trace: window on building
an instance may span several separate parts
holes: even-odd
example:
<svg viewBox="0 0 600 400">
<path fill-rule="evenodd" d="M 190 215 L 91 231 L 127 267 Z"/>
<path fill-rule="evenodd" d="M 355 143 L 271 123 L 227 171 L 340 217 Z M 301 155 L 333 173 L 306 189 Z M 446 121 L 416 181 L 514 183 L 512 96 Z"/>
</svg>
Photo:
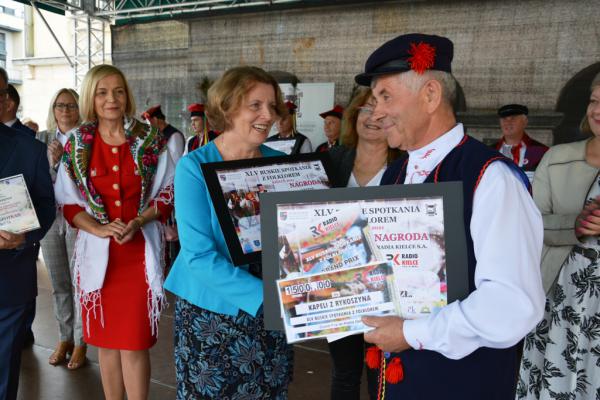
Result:
<svg viewBox="0 0 600 400">
<path fill-rule="evenodd" d="M 0 33 L 0 65 L 2 68 L 6 68 L 6 34 L 1 32 Z"/>
<path fill-rule="evenodd" d="M 15 13 L 15 9 L 10 8 L 5 6 L 0 6 L 0 13 L 2 13 L 10 15 L 16 15 Z"/>
</svg>

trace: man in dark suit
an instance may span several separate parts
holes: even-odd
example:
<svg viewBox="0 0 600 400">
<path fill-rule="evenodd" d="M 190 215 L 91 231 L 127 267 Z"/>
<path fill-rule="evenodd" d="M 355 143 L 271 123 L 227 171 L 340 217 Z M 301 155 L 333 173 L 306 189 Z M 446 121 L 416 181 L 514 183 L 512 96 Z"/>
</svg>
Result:
<svg viewBox="0 0 600 400">
<path fill-rule="evenodd" d="M 36 132 L 30 128 L 24 125 L 17 117 L 17 112 L 20 105 L 20 97 L 15 87 L 10 83 L 7 88 L 7 97 L 2 113 L 2 123 L 20 132 L 22 132 L 35 137 Z"/>
<path fill-rule="evenodd" d="M 39 242 L 51 226 L 56 214 L 53 188 L 49 172 L 49 166 L 46 154 L 46 146 L 32 137 L 0 124 L 0 179 L 20 174 L 24 176 L 41 228 L 22 234 L 16 234 L 0 230 L 0 400 L 16 400 L 22 347 L 27 315 L 31 312 L 37 292 L 36 271 L 36 262 L 39 249 Z M 0 114 L 7 104 L 7 75 L 5 70 L 0 67 Z"/>
</svg>

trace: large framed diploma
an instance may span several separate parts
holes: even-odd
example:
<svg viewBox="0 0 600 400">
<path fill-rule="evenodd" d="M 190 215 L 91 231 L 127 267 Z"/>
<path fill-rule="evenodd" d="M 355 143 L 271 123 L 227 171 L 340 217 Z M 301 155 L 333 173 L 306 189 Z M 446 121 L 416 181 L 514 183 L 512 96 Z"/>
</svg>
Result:
<svg viewBox="0 0 600 400">
<path fill-rule="evenodd" d="M 23 174 L 0 179 L 0 230 L 7 231 L 13 233 L 23 233 L 40 228 L 40 226 Z"/>
<path fill-rule="evenodd" d="M 215 210 L 234 265 L 240 265 L 260 262 L 262 246 L 261 229 L 261 203 L 264 194 L 285 191 L 306 191 L 331 188 L 329 158 L 327 153 L 310 153 L 291 156 L 270 157 L 203 164 L 201 166 Z"/>
<path fill-rule="evenodd" d="M 344 188 L 295 193 L 269 193 L 262 198 L 262 243 L 265 327 L 272 330 L 282 330 L 285 323 L 288 340 L 296 341 L 308 339 L 316 334 L 306 328 L 293 325 L 305 323 L 296 317 L 298 311 L 315 309 L 297 305 L 307 303 L 284 289 L 290 281 L 320 276 L 319 280 L 332 280 L 341 285 L 344 276 L 357 280 L 358 274 L 349 274 L 345 271 L 375 264 L 388 264 L 392 272 L 386 280 L 390 286 L 389 293 L 395 307 L 393 313 L 407 319 L 423 317 L 456 300 L 465 298 L 469 292 L 467 249 L 463 216 L 462 182 L 432 184 L 401 185 L 359 188 Z M 322 324 L 322 328 L 333 326 L 331 334 L 367 330 L 358 322 L 360 316 L 368 313 L 380 315 L 391 311 L 378 303 L 378 299 L 361 302 L 359 312 L 355 304 L 326 311 L 332 315 L 352 315 L 352 320 L 343 326 Z M 341 292 L 330 296 L 339 301 L 345 296 Z M 321 316 L 305 315 L 318 321 Z M 290 337 L 290 331 L 299 335 Z"/>
</svg>

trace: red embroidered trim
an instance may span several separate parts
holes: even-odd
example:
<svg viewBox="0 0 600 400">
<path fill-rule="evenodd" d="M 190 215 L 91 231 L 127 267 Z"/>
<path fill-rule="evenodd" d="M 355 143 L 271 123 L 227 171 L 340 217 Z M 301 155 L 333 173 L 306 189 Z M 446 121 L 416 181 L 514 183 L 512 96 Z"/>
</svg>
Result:
<svg viewBox="0 0 600 400">
<path fill-rule="evenodd" d="M 395 184 L 399 184 L 399 180 L 402 174 L 402 170 L 403 172 L 406 168 L 408 161 L 408 157 L 404 162 L 402 166 L 396 179 Z"/>
<path fill-rule="evenodd" d="M 385 378 L 386 360 L 385 356 L 381 356 L 381 364 L 379 378 L 379 385 L 377 393 L 377 399 L 379 400 L 383 400 L 385 395 Z"/>
<path fill-rule="evenodd" d="M 493 158 L 492 158 L 485 163 L 480 172 L 473 191 L 473 196 L 477 188 L 488 166 L 493 162 L 504 158 L 504 156 L 498 156 Z"/>
<path fill-rule="evenodd" d="M 418 342 L 419 346 L 418 350 L 422 350 L 424 346 L 423 345 L 418 339 L 416 341 Z"/>
<path fill-rule="evenodd" d="M 438 183 L 438 181 L 439 171 L 443 162 L 443 159 L 438 165 L 436 168 L 434 178 L 434 183 Z M 465 143 L 468 138 L 468 136 L 466 135 L 464 135 L 460 142 L 454 147 L 457 148 L 461 146 Z"/>
</svg>

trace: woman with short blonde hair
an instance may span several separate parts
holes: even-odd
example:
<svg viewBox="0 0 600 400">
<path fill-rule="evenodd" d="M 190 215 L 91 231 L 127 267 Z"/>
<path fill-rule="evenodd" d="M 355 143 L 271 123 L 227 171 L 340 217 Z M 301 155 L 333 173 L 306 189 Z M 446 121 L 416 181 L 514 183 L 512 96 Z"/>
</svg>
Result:
<svg viewBox="0 0 600 400">
<path fill-rule="evenodd" d="M 149 349 L 156 343 L 159 316 L 165 301 L 163 282 L 164 259 L 161 255 L 164 244 L 163 226 L 158 220 L 170 216 L 172 209 L 174 164 L 167 149 L 165 137 L 157 129 L 132 118 L 136 109 L 125 76 L 115 66 L 101 65 L 91 69 L 83 80 L 81 102 L 83 124 L 70 135 L 59 171 L 55 190 L 57 202 L 63 206 L 63 213 L 68 222 L 79 229 L 74 254 L 74 280 L 82 308 L 85 342 L 99 348 L 99 361 L 105 398 L 122 400 L 126 393 L 128 399 L 148 399 L 150 368 Z"/>
<path fill-rule="evenodd" d="M 77 92 L 70 88 L 60 88 L 53 96 L 49 105 L 48 113 L 46 121 L 46 131 L 51 132 L 56 131 L 58 125 L 57 111 L 74 111 L 76 115 L 75 125 L 72 128 L 79 124 L 80 120 L 79 107 L 78 103 L 79 101 L 79 96 Z M 59 101 L 59 97 L 63 96 L 63 99 L 68 99 L 69 94 L 71 97 L 72 103 Z M 57 104 L 62 104 L 58 108 Z"/>
<path fill-rule="evenodd" d="M 292 353 L 282 332 L 265 331 L 263 324 L 262 304 L 263 300 L 262 280 L 257 276 L 256 269 L 246 265 L 234 267 L 199 164 L 204 163 L 274 156 L 283 154 L 263 145 L 271 127 L 284 111 L 279 85 L 269 74 L 257 67 L 238 67 L 229 70 L 210 88 L 208 99 L 208 113 L 211 124 L 224 132 L 212 141 L 180 159 L 175 179 L 176 195 L 176 210 L 181 250 L 165 283 L 165 288 L 176 295 L 175 318 L 175 359 L 177 383 L 177 399 L 219 399 L 226 398 L 287 399 L 287 387 L 291 377 Z"/>
<path fill-rule="evenodd" d="M 83 340 L 81 314 L 77 303 L 74 298 L 74 292 L 72 286 L 72 272 L 70 267 L 77 230 L 66 223 L 61 213 L 57 211 L 57 217 L 51 228 L 41 242 L 43 256 L 52 287 L 53 304 L 54 312 L 59 328 L 59 341 L 54 351 L 49 358 L 49 363 L 56 366 L 65 362 L 70 354 L 67 367 L 72 370 L 77 369 L 84 365 L 87 347 Z M 66 88 L 61 88 L 53 95 L 49 107 L 47 121 L 47 130 L 38 133 L 37 138 L 48 146 L 47 154 L 50 167 L 50 173 L 54 183 L 56 180 L 56 168 L 63 153 L 64 146 L 68 139 L 69 132 L 79 124 L 78 94 L 72 89 Z"/>
</svg>

